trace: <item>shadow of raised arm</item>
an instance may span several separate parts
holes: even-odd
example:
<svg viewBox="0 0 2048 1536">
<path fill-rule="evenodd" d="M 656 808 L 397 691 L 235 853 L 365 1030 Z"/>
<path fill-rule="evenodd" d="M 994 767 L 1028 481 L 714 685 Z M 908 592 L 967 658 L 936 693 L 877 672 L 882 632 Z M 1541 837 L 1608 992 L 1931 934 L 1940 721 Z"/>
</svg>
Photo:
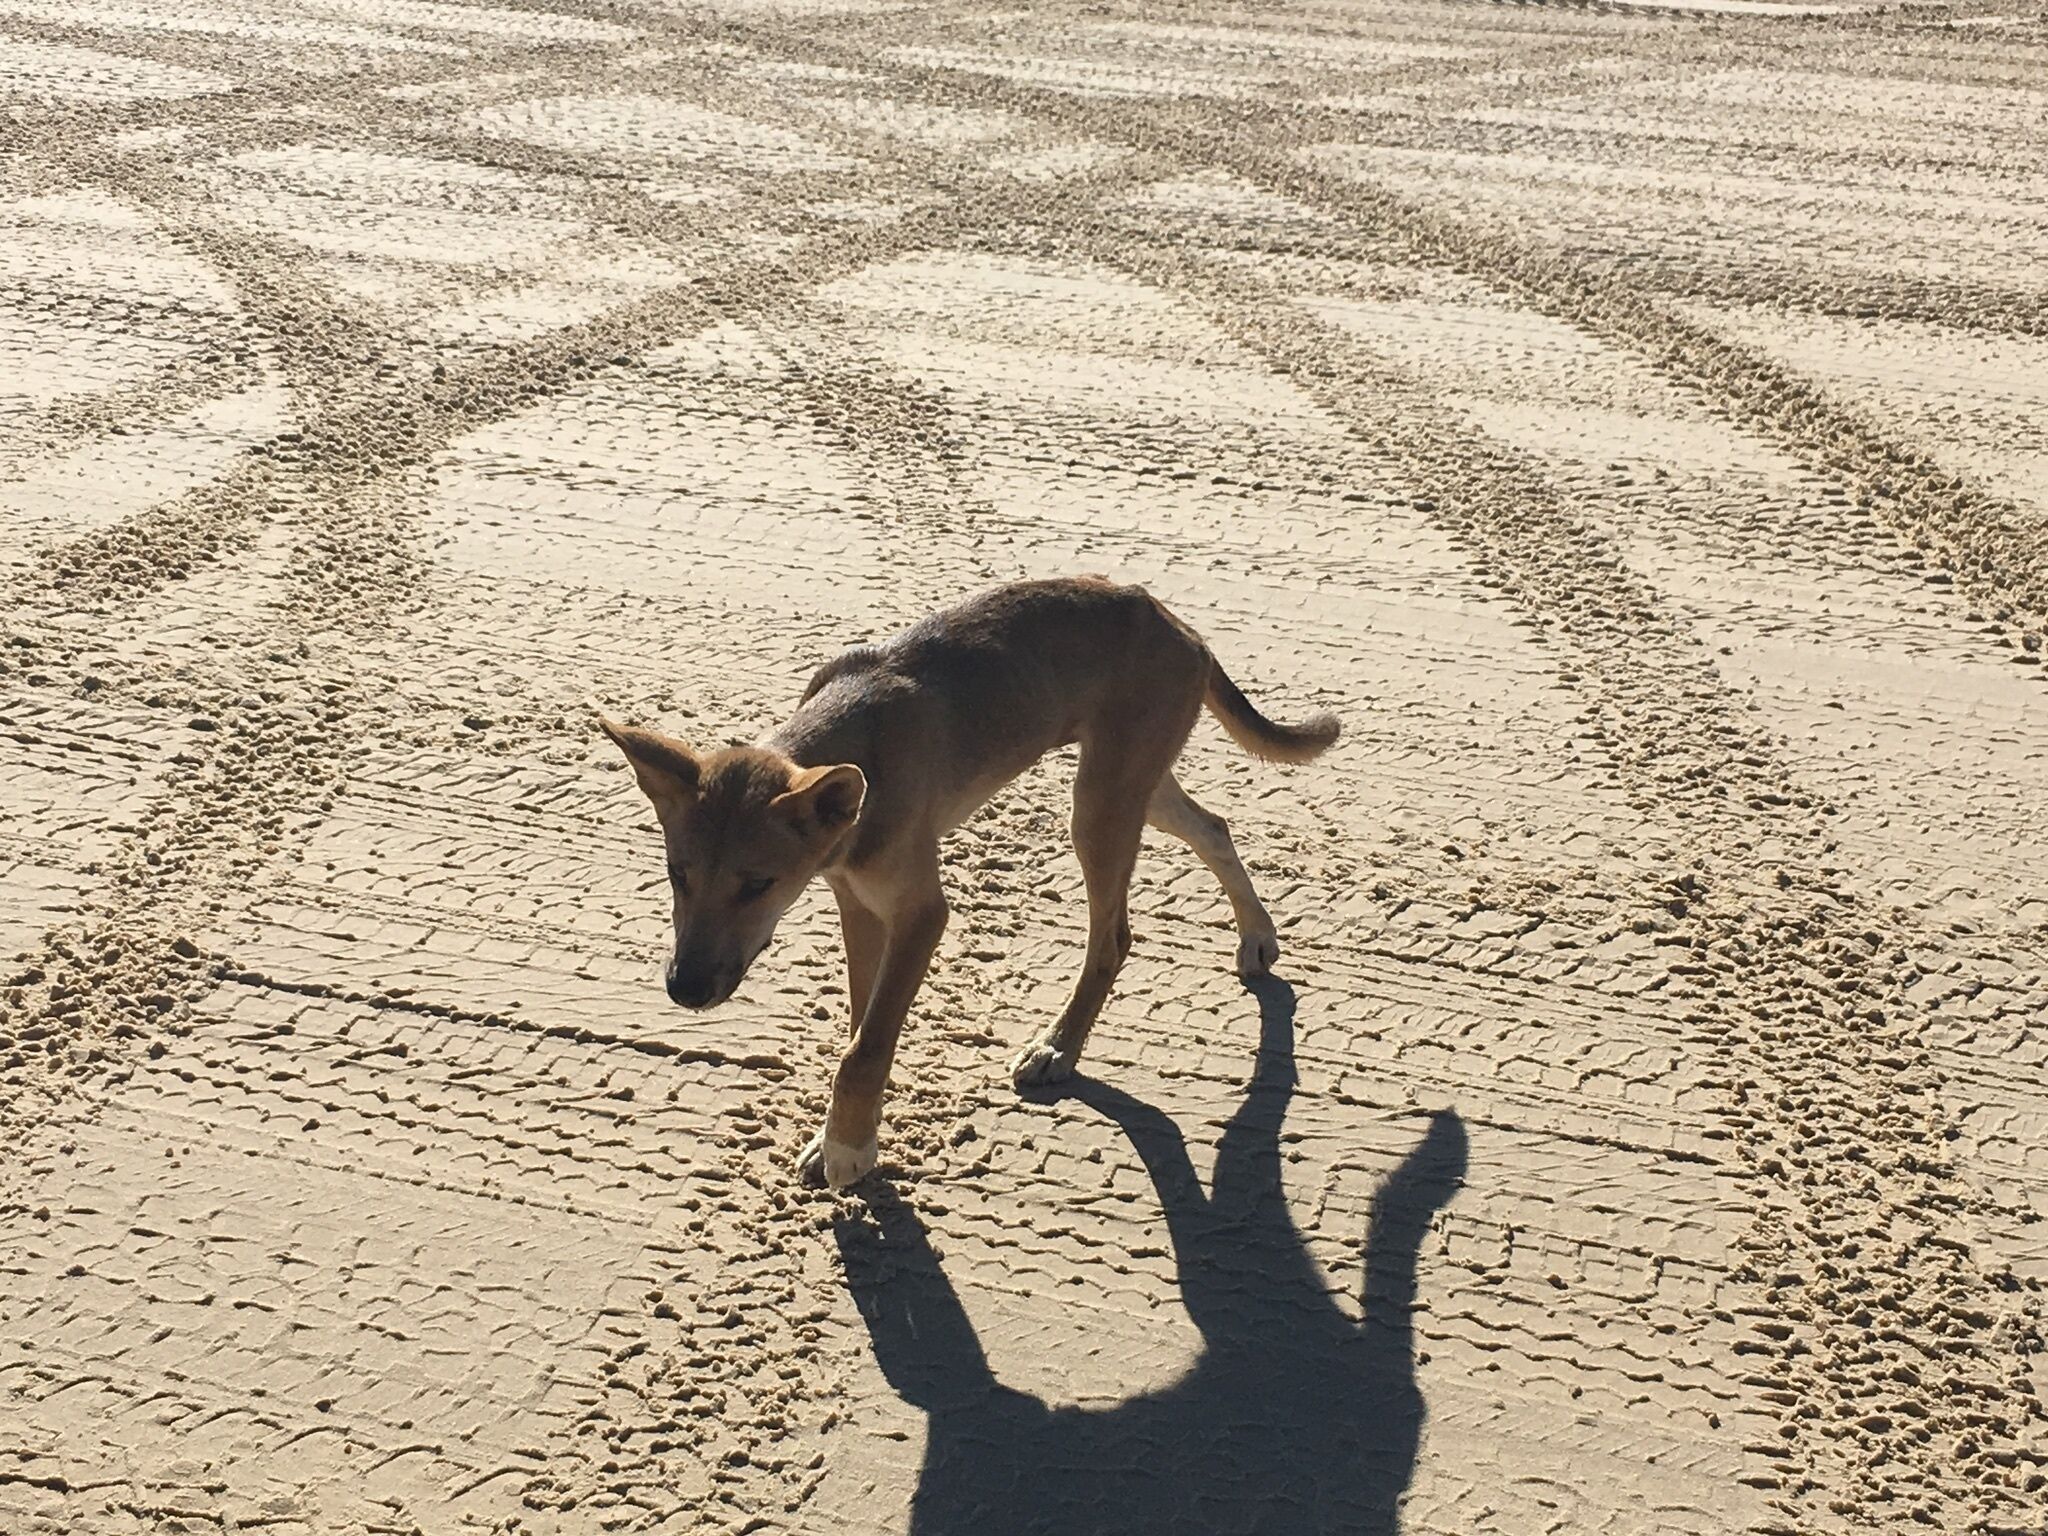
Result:
<svg viewBox="0 0 2048 1536">
<path fill-rule="evenodd" d="M 1442 1111 L 1376 1194 L 1368 1225 L 1363 1324 L 1350 1314 L 1307 1248 L 1285 1201 L 1280 1130 L 1295 1087 L 1292 990 L 1277 981 L 1260 987 L 1261 1045 L 1251 1084 L 1220 1139 L 1212 1194 L 1205 1194 L 1178 1126 L 1154 1107 L 1099 1082 L 1079 1080 L 1071 1095 L 1117 1122 L 1145 1166 L 1171 1233 L 1180 1295 L 1203 1340 L 1197 1360 L 1171 1385 L 1106 1408 L 1053 1407 L 1000 1384 L 914 1213 L 885 1185 L 868 1194 L 874 1225 L 843 1223 L 838 1232 L 849 1281 L 890 1387 L 929 1416 L 926 1448 L 909 1529 L 924 1536 L 1260 1532 L 1392 1536 L 1416 1456 L 1425 1411 L 1413 1377 L 1412 1324 L 1420 1250 L 1431 1221 L 1464 1180 L 1468 1146 L 1459 1116 Z"/>
</svg>

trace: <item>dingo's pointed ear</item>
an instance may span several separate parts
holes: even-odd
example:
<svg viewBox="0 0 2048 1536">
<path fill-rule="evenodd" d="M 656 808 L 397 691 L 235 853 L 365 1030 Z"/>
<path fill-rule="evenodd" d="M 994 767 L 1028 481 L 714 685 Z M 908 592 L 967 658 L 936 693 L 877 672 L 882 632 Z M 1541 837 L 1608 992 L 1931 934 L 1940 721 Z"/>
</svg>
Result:
<svg viewBox="0 0 2048 1536">
<path fill-rule="evenodd" d="M 866 781 L 859 767 L 849 764 L 809 768 L 798 773 L 789 790 L 771 802 L 771 806 L 788 816 L 797 830 L 805 835 L 842 833 L 856 820 L 865 798 Z"/>
<path fill-rule="evenodd" d="M 620 749 L 634 770 L 642 790 L 656 803 L 695 795 L 699 781 L 699 761 L 683 743 L 659 733 L 617 723 L 600 716 L 599 726 Z"/>
</svg>

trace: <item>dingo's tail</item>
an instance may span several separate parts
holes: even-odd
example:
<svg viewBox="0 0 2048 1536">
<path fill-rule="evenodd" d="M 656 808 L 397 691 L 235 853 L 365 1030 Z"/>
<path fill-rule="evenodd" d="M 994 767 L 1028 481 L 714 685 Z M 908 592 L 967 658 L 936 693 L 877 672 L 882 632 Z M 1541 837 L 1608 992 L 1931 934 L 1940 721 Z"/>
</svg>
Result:
<svg viewBox="0 0 2048 1536">
<path fill-rule="evenodd" d="M 1336 716 L 1324 711 L 1296 724 L 1279 724 L 1265 717 L 1236 686 L 1212 654 L 1204 703 L 1233 740 L 1255 758 L 1285 763 L 1303 763 L 1318 757 L 1338 739 L 1340 726 Z"/>
</svg>

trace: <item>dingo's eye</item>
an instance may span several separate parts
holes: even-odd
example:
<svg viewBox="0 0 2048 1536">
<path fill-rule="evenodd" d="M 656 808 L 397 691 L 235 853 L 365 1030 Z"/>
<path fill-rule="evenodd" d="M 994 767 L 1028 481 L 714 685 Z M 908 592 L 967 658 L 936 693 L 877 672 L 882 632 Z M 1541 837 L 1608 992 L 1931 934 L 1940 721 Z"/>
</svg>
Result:
<svg viewBox="0 0 2048 1536">
<path fill-rule="evenodd" d="M 737 892 L 737 900 L 742 903 L 749 903 L 758 899 L 769 891 L 775 882 L 767 878 L 751 878 L 742 881 Z"/>
</svg>

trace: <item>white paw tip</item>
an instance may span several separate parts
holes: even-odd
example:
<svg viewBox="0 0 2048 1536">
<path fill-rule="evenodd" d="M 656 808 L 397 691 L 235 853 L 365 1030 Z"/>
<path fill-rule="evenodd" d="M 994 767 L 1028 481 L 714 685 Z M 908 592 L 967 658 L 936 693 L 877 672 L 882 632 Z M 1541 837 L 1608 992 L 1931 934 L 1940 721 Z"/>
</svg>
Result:
<svg viewBox="0 0 2048 1536">
<path fill-rule="evenodd" d="M 844 1188 L 856 1182 L 874 1168 L 878 1160 L 878 1143 L 873 1139 L 856 1147 L 827 1138 L 822 1139 L 821 1154 L 826 1183 L 835 1190 Z"/>
<path fill-rule="evenodd" d="M 1038 1044 L 1027 1049 L 1015 1060 L 1012 1070 L 1014 1084 L 1020 1088 L 1056 1083 L 1073 1077 L 1076 1064 L 1066 1053 L 1048 1045 Z"/>
</svg>

